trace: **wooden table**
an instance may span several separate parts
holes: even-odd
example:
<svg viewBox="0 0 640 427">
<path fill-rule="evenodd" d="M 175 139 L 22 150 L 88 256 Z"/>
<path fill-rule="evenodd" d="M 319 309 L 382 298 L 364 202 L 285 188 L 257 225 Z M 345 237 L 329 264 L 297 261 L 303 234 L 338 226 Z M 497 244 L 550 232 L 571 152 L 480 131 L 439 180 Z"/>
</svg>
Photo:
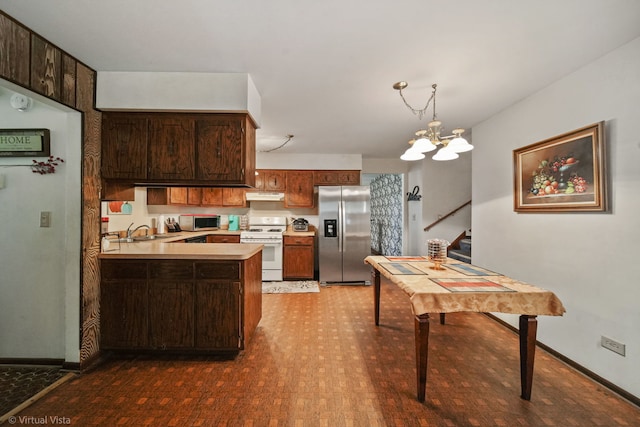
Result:
<svg viewBox="0 0 640 427">
<path fill-rule="evenodd" d="M 451 259 L 439 270 L 433 269 L 434 265 L 424 257 L 397 257 L 369 256 L 363 261 L 373 267 L 375 325 L 379 326 L 380 298 L 380 279 L 381 275 L 397 285 L 409 296 L 415 319 L 416 362 L 417 380 L 417 399 L 424 403 L 426 391 L 429 325 L 429 313 L 439 313 L 443 323 L 445 313 L 458 312 L 497 312 L 519 314 L 520 365 L 521 375 L 521 399 L 530 400 L 531 396 L 538 315 L 561 316 L 565 311 L 561 302 L 552 292 L 524 283 L 485 269 Z"/>
</svg>

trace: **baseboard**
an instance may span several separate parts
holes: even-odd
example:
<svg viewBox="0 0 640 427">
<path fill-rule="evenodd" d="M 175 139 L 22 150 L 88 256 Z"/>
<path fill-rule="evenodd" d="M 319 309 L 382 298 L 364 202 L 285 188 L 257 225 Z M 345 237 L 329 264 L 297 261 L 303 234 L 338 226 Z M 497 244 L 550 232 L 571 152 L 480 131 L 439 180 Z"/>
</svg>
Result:
<svg viewBox="0 0 640 427">
<path fill-rule="evenodd" d="M 44 358 L 0 358 L 0 364 L 7 365 L 21 365 L 42 366 L 46 366 L 59 367 L 64 365 L 64 359 Z"/>
<path fill-rule="evenodd" d="M 636 406 L 640 407 L 640 398 L 621 388 L 572 360 L 546 345 L 536 340 L 536 345 L 548 353 L 589 378 L 605 387 Z M 488 317 L 513 331 L 514 333 L 519 334 L 519 329 L 490 313 L 483 313 Z"/>
</svg>

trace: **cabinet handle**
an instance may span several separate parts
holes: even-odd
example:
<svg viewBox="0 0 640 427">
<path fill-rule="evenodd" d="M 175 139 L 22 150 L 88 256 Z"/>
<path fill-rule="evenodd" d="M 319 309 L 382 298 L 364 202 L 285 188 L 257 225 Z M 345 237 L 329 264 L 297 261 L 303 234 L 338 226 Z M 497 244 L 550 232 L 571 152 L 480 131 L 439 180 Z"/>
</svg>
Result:
<svg viewBox="0 0 640 427">
<path fill-rule="evenodd" d="M 217 153 L 217 157 L 221 157 L 221 137 L 222 136 L 218 135 L 216 151 Z"/>
</svg>

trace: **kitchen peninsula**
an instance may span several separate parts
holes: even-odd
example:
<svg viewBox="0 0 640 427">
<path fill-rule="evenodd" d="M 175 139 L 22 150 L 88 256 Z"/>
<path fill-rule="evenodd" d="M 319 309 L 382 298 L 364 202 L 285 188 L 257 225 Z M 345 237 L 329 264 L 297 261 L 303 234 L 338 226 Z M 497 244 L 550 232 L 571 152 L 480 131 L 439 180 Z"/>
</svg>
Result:
<svg viewBox="0 0 640 427">
<path fill-rule="evenodd" d="M 176 235 L 160 239 L 129 243 L 111 243 L 110 250 L 100 254 L 101 265 L 100 320 L 102 350 L 126 350 L 167 351 L 183 353 L 236 353 L 243 350 L 261 319 L 262 309 L 261 267 L 263 246 L 258 244 L 213 243 L 183 243 L 185 236 Z"/>
</svg>

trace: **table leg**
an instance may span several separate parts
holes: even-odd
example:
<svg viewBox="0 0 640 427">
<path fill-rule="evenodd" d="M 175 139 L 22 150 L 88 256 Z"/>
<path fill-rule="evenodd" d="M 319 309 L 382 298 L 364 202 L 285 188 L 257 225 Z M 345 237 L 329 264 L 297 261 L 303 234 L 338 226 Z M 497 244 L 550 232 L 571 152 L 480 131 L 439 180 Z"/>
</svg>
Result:
<svg viewBox="0 0 640 427">
<path fill-rule="evenodd" d="M 380 301 L 380 273 L 377 269 L 372 269 L 373 282 L 374 294 L 374 306 L 375 326 L 379 326 Z"/>
<path fill-rule="evenodd" d="M 425 402 L 427 375 L 428 347 L 429 327 L 429 313 L 420 315 L 416 315 L 414 323 L 415 327 L 416 362 L 417 388 L 417 397 L 418 401 Z"/>
<path fill-rule="evenodd" d="M 536 344 L 537 322 L 537 316 L 527 315 L 521 315 L 519 319 L 520 360 L 521 382 L 521 398 L 527 400 L 531 399 L 532 382 L 533 378 L 535 349 Z"/>
</svg>

